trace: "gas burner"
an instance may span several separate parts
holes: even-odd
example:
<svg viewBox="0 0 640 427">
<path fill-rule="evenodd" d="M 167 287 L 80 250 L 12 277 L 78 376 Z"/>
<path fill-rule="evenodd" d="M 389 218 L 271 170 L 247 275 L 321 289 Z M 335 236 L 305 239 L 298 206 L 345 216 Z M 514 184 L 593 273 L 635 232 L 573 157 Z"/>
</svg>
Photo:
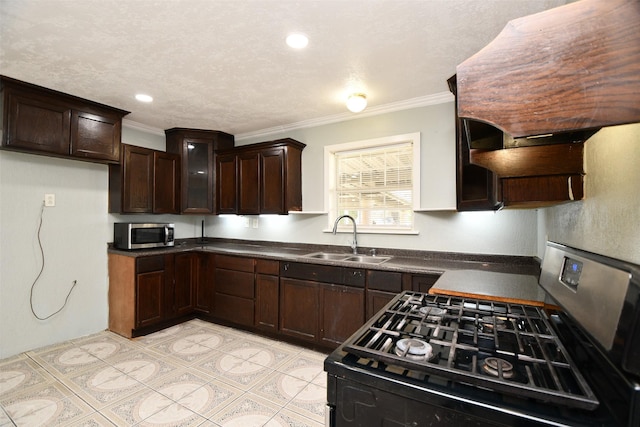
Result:
<svg viewBox="0 0 640 427">
<path fill-rule="evenodd" d="M 513 365 L 509 362 L 503 359 L 496 357 L 487 357 L 482 363 L 482 368 L 484 372 L 491 376 L 496 377 L 501 377 L 507 379 L 513 378 L 514 374 Z"/>
<path fill-rule="evenodd" d="M 481 318 L 482 322 L 481 327 L 484 332 L 492 332 L 494 329 L 494 323 L 495 321 L 495 326 L 498 331 L 506 330 L 507 326 L 506 319 L 500 317 L 490 316 L 484 316 Z"/>
<path fill-rule="evenodd" d="M 419 313 L 422 315 L 426 315 L 428 320 L 436 321 L 442 318 L 446 313 L 446 309 L 430 306 L 424 306 L 419 309 Z"/>
<path fill-rule="evenodd" d="M 433 356 L 433 349 L 431 345 L 425 341 L 413 338 L 406 338 L 396 341 L 395 354 L 402 357 L 405 357 L 412 360 L 430 360 Z"/>
</svg>

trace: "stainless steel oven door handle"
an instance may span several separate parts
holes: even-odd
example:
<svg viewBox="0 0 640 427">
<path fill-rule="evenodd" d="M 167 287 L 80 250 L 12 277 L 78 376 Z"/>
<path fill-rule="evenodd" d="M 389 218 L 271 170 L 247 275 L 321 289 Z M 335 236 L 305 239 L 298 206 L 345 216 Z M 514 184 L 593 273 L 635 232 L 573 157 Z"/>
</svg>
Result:
<svg viewBox="0 0 640 427">
<path fill-rule="evenodd" d="M 170 227 L 166 226 L 164 228 L 165 233 L 164 240 L 164 245 L 167 246 L 169 241 L 169 228 Z"/>
</svg>

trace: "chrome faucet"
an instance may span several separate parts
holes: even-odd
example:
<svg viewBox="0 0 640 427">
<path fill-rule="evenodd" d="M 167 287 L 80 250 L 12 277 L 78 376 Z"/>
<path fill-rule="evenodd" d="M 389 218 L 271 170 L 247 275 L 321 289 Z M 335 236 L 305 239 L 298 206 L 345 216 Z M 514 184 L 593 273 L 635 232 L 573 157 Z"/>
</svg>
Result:
<svg viewBox="0 0 640 427">
<path fill-rule="evenodd" d="M 347 218 L 351 220 L 353 224 L 353 242 L 351 243 L 351 247 L 354 255 L 357 255 L 357 230 L 356 223 L 354 219 L 354 218 L 349 215 L 343 215 L 339 217 L 335 220 L 335 221 L 333 229 L 333 234 L 335 235 L 337 231 L 338 222 L 343 218 Z"/>
</svg>

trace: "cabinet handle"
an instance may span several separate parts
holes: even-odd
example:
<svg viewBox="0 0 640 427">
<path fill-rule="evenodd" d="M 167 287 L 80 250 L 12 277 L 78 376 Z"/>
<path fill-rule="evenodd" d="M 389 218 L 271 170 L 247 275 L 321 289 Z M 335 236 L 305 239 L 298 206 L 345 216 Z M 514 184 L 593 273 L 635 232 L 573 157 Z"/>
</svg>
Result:
<svg viewBox="0 0 640 427">
<path fill-rule="evenodd" d="M 289 267 L 289 264 L 287 263 L 286 262 L 283 266 L 284 271 L 288 271 Z"/>
</svg>

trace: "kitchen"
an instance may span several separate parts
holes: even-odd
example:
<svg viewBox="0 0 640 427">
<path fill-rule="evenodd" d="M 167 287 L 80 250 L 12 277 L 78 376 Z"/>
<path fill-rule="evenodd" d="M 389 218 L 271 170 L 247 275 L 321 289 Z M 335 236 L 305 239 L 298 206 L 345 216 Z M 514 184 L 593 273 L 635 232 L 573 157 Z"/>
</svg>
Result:
<svg viewBox="0 0 640 427">
<path fill-rule="evenodd" d="M 0 229 L 2 233 L 0 283 L 0 358 L 103 330 L 107 324 L 107 264 L 106 243 L 112 239 L 112 222 L 123 221 L 175 222 L 178 237 L 199 237 L 202 216 L 121 216 L 107 214 L 108 172 L 106 166 L 2 151 L 0 155 Z M 545 241 L 550 240 L 635 263 L 640 263 L 640 234 L 635 214 L 640 207 L 637 192 L 640 131 L 637 124 L 603 129 L 586 144 L 586 200 L 537 210 L 504 210 L 497 212 L 455 213 L 455 198 L 429 206 L 429 198 L 424 196 L 425 210 L 416 214 L 417 236 L 398 236 L 392 240 L 380 235 L 361 235 L 360 240 L 364 246 L 382 248 L 406 248 L 431 251 L 511 255 L 543 258 Z M 455 137 L 454 104 L 452 96 L 445 102 L 338 122 L 237 139 L 237 145 L 290 136 L 307 144 L 303 158 L 303 210 L 310 213 L 258 218 L 258 228 L 245 228 L 242 217 L 206 217 L 206 235 L 214 237 L 287 242 L 287 236 L 297 236 L 293 242 L 349 246 L 349 234 L 334 235 L 323 232 L 328 226 L 322 199 L 315 196 L 322 193 L 322 168 L 318 160 L 324 145 L 417 131 L 423 135 L 423 154 L 447 146 Z M 52 312 L 63 303 L 68 288 L 74 279 L 79 283 L 64 313 L 45 322 L 35 320 L 29 310 L 29 288 L 41 264 L 35 241 L 41 200 L 44 193 L 56 194 L 57 207 L 45 211 L 42 237 L 47 253 L 47 268 L 36 297 L 36 304 L 45 313 Z M 451 165 L 447 175 L 425 180 L 424 194 L 439 193 L 449 184 L 448 195 L 455 194 L 455 152 L 444 149 L 436 156 L 423 158 L 423 168 L 427 173 L 446 161 Z M 124 126 L 122 142 L 163 149 L 165 136 L 154 129 Z"/>
</svg>

